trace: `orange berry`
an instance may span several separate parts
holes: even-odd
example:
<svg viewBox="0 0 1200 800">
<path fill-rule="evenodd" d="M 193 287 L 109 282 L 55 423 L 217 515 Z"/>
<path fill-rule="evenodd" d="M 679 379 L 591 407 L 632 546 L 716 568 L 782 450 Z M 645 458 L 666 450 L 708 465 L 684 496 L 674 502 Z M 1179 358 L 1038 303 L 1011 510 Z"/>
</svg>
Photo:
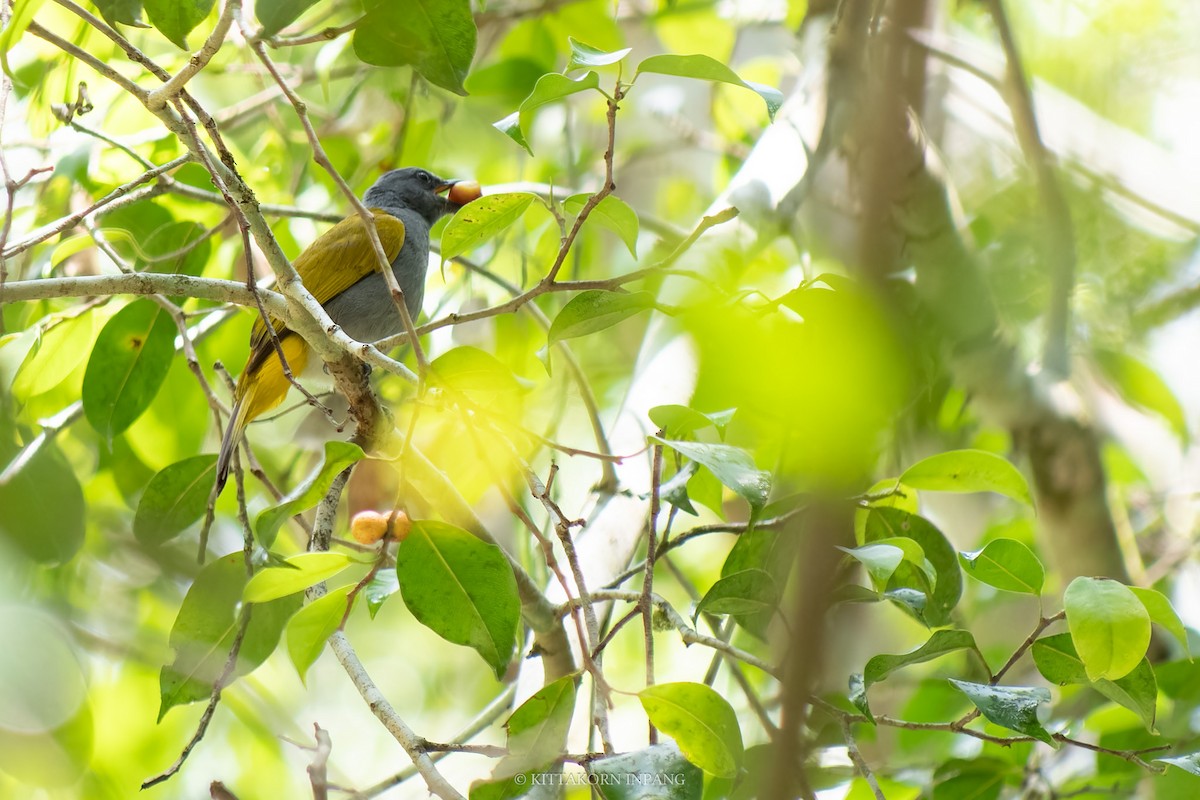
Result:
<svg viewBox="0 0 1200 800">
<path fill-rule="evenodd" d="M 350 528 L 353 538 L 361 544 L 368 545 L 376 543 L 386 535 L 388 527 L 388 516 L 371 510 L 358 512 L 351 520 Z"/>
<path fill-rule="evenodd" d="M 482 195 L 480 184 L 474 181 L 460 181 L 452 186 L 449 191 L 449 200 L 455 204 L 461 206 L 480 198 Z"/>
</svg>

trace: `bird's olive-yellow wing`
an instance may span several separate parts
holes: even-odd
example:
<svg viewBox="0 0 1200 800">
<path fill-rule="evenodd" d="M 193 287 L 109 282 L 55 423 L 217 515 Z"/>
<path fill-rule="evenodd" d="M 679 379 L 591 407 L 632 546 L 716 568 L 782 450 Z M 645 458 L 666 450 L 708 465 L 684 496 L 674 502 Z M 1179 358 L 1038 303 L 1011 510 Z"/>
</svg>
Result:
<svg viewBox="0 0 1200 800">
<path fill-rule="evenodd" d="M 319 303 L 323 304 L 378 269 L 378 262 L 362 219 L 356 214 L 346 218 L 327 231 L 309 246 L 293 263 L 304 285 Z M 405 226 L 401 220 L 379 209 L 372 209 L 379 237 L 389 263 L 397 257 L 405 241 Z M 255 370 L 275 348 L 261 314 L 254 324 L 251 337 L 251 355 L 245 371 Z M 276 332 L 282 334 L 285 326 L 281 320 L 271 319 Z"/>
</svg>

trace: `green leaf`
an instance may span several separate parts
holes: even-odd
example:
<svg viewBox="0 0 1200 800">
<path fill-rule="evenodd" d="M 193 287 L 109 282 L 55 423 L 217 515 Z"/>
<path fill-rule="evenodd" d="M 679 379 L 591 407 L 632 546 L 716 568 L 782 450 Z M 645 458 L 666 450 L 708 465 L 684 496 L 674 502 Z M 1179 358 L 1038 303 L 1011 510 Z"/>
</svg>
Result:
<svg viewBox="0 0 1200 800">
<path fill-rule="evenodd" d="M 82 401 L 85 414 L 95 430 L 107 441 L 132 425 L 151 403 L 169 372 L 174 353 L 175 326 L 167 312 L 153 301 L 143 299 L 130 302 L 108 321 L 99 334 L 88 361 L 82 388 Z"/>
<path fill-rule="evenodd" d="M 725 83 L 746 88 L 756 92 L 765 102 L 770 119 L 773 120 L 783 101 L 782 93 L 771 87 L 743 80 L 726 65 L 706 55 L 663 55 L 653 56 L 642 61 L 637 68 L 637 75 L 644 73 L 651 73 L 690 78 Z"/>
<path fill-rule="evenodd" d="M 533 90 L 522 102 L 518 110 L 518 123 L 521 130 L 527 134 L 530 130 L 534 111 L 544 105 L 559 101 L 574 94 L 599 88 L 599 75 L 593 71 L 589 71 L 574 79 L 558 73 L 549 73 L 542 76 L 535 85 Z"/>
<path fill-rule="evenodd" d="M 925 586 L 908 582 L 892 586 L 887 595 L 890 599 L 898 600 L 918 612 L 918 618 L 931 627 L 949 624 L 951 611 L 956 607 L 962 593 L 962 573 L 956 552 L 943 533 L 925 518 L 895 508 L 877 507 L 870 510 L 864 533 L 867 543 L 895 537 L 911 538 L 921 546 L 927 559 L 934 569 L 936 579 L 930 591 Z M 913 599 L 893 591 L 906 588 L 918 590 L 927 595 L 928 602 L 920 609 L 904 601 Z M 924 579 L 925 574 L 918 570 L 915 574 Z"/>
<path fill-rule="evenodd" d="M 595 776 L 591 782 L 604 800 L 701 800 L 705 783 L 704 774 L 698 767 L 686 760 L 678 747 L 672 744 L 657 744 L 638 750 L 595 760 L 588 765 L 589 776 Z"/>
<path fill-rule="evenodd" d="M 71 560 L 81 547 L 85 538 L 87 507 L 83 490 L 73 468 L 56 444 L 52 442 L 43 446 L 5 482 L 0 484 L 0 539 L 39 564 L 63 564 Z M 5 447 L 6 442 L 0 441 L 0 464 L 7 466 L 18 451 Z"/>
<path fill-rule="evenodd" d="M 576 701 L 577 676 L 572 674 L 558 679 L 540 689 L 513 712 L 505 724 L 508 733 L 507 746 L 509 753 L 497 766 L 492 775 L 493 779 L 508 777 L 552 763 L 563 753 Z"/>
<path fill-rule="evenodd" d="M 366 598 L 368 610 L 371 618 L 374 619 L 383 603 L 399 589 L 395 568 L 379 569 L 364 588 L 363 592 Z"/>
<path fill-rule="evenodd" d="M 307 552 L 292 556 L 285 560 L 285 566 L 268 567 L 255 574 L 245 586 L 244 601 L 252 603 L 261 603 L 297 593 L 338 574 L 355 562 L 346 554 L 338 552 Z"/>
<path fill-rule="evenodd" d="M 964 693 L 988 720 L 1000 726 L 1035 738 L 1053 747 L 1057 747 L 1054 740 L 1038 721 L 1037 708 L 1040 704 L 1049 702 L 1051 698 L 1049 690 L 1041 687 L 1017 687 L 995 686 L 948 679 L 952 684 Z"/>
<path fill-rule="evenodd" d="M 1070 633 L 1042 637 L 1033 644 L 1032 653 L 1037 670 L 1049 681 L 1061 686 L 1076 684 L 1088 684 L 1107 698 L 1129 709 L 1139 715 L 1148 731 L 1154 732 L 1156 710 L 1157 686 L 1154 671 L 1148 660 L 1144 658 L 1130 673 L 1114 681 L 1102 679 L 1093 682 L 1088 679 L 1085 667 L 1077 652 Z"/>
<path fill-rule="evenodd" d="M 902 483 L 915 489 L 954 492 L 972 492 L 993 491 L 1033 506 L 1033 502 L 1027 480 L 1009 461 L 993 453 L 980 450 L 956 450 L 935 455 L 922 460 L 907 469 L 899 478 Z"/>
<path fill-rule="evenodd" d="M 554 319 L 548 333 L 548 343 L 553 344 L 562 340 L 586 335 L 603 330 L 643 311 L 654 307 L 654 296 L 648 292 L 626 293 L 601 290 L 586 290 L 573 297 Z"/>
<path fill-rule="evenodd" d="M 960 561 L 967 574 L 984 583 L 1005 591 L 1039 595 L 1044 584 L 1045 569 L 1036 556 L 1025 544 L 1013 539 L 1000 538 L 992 541 L 980 550 L 960 553 Z"/>
<path fill-rule="evenodd" d="M 389 0 L 365 0 L 364 5 L 365 15 L 354 32 L 353 47 L 357 56 L 365 63 L 386 67 L 409 65 L 431 83 L 460 95 L 467 94 L 463 85 L 475 53 L 477 32 L 468 0 L 410 0 L 400 3 Z"/>
<path fill-rule="evenodd" d="M 651 435 L 648 440 L 666 446 L 706 467 L 725 485 L 747 500 L 753 509 L 758 509 L 765 505 L 770 494 L 771 482 L 770 473 L 758 470 L 749 454 L 742 449 L 729 445 L 668 440 Z"/>
<path fill-rule="evenodd" d="M 770 573 L 759 569 L 747 569 L 723 577 L 717 580 L 696 606 L 694 618 L 703 613 L 739 615 L 764 614 L 770 616 L 778 605 L 779 595 L 775 582 Z"/>
<path fill-rule="evenodd" d="M 593 208 L 588 217 L 589 222 L 593 220 L 618 236 L 626 246 L 633 257 L 637 257 L 636 249 L 639 231 L 639 219 L 632 207 L 614 195 L 607 195 Z M 563 208 L 573 216 L 578 216 L 591 194 L 581 193 L 569 197 L 563 201 Z"/>
<path fill-rule="evenodd" d="M 442 260 L 449 260 L 469 251 L 500 234 L 520 218 L 536 198 L 534 194 L 523 192 L 488 195 L 472 202 L 458 210 L 443 230 L 440 244 Z"/>
<path fill-rule="evenodd" d="M 301 14 L 321 0 L 255 0 L 255 13 L 259 21 L 263 26 L 263 36 L 273 36 L 297 19 Z"/>
<path fill-rule="evenodd" d="M 638 695 L 651 723 L 664 733 L 672 737 L 688 761 L 711 775 L 727 778 L 736 776 L 743 758 L 743 742 L 736 714 L 728 702 L 708 686 L 699 683 L 680 682 L 655 685 L 641 691 Z"/>
<path fill-rule="evenodd" d="M 133 524 L 134 535 L 142 543 L 148 545 L 161 545 L 185 530 L 202 517 L 206 510 L 209 495 L 214 486 L 217 455 L 209 454 L 192 457 L 169 465 L 152 477 L 139 501 Z"/>
<path fill-rule="evenodd" d="M 88 311 L 72 319 L 64 319 L 38 335 L 33 345 L 26 354 L 15 376 L 11 391 L 16 397 L 23 400 L 31 398 L 55 388 L 73 372 L 88 354 L 94 336 L 96 315 Z"/>
<path fill-rule="evenodd" d="M 520 117 L 519 112 L 515 112 L 498 121 L 493 123 L 493 127 L 500 131 L 519 145 L 528 153 L 532 156 L 533 152 L 525 137 L 520 125 Z"/>
<path fill-rule="evenodd" d="M 867 520 L 872 508 L 896 508 L 911 514 L 917 514 L 919 510 L 919 496 L 913 488 L 900 484 L 896 478 L 878 481 L 865 494 L 869 496 L 888 494 L 868 502 L 868 505 L 856 507 L 854 514 L 855 535 L 857 543 L 861 544 L 866 542 L 865 534 Z"/>
<path fill-rule="evenodd" d="M 520 615 L 520 603 L 511 567 L 499 547 L 482 541 L 466 531 L 445 523 L 418 520 L 398 550 L 396 569 L 404 602 L 417 620 L 448 641 L 475 649 L 492 669 L 497 678 L 501 678 L 515 653 Z"/>
<path fill-rule="evenodd" d="M 451 349 L 430 363 L 430 374 L 433 384 L 460 394 L 477 407 L 491 412 L 505 419 L 515 419 L 519 414 L 523 391 L 510 369 L 492 355 L 474 347 L 462 346 Z"/>
<path fill-rule="evenodd" d="M 45 0 L 14 0 L 9 20 L 3 31 L 0 31 L 0 60 L 2 60 L 4 72 L 11 77 L 12 73 L 7 60 L 7 54 L 24 34 L 38 9 Z"/>
<path fill-rule="evenodd" d="M 214 682 L 223 674 L 238 628 L 238 611 L 247 578 L 244 554 L 239 551 L 210 562 L 199 572 L 185 596 L 172 628 L 169 643 L 175 654 L 173 662 L 160 671 L 160 721 L 165 713 L 174 706 L 209 698 Z M 302 597 L 295 596 L 249 607 L 250 621 L 236 662 L 233 678 L 250 673 L 274 651 L 287 620 L 301 605 Z"/>
<path fill-rule="evenodd" d="M 143 6 L 152 24 L 156 28 L 173 43 L 185 50 L 189 49 L 186 40 L 188 34 L 207 18 L 214 4 L 214 0 L 143 0 Z"/>
<path fill-rule="evenodd" d="M 1156 717 L 1157 686 L 1153 668 L 1148 659 L 1143 657 L 1136 667 L 1126 675 L 1114 681 L 1102 679 L 1095 682 L 1091 685 L 1107 698 L 1132 711 L 1139 716 L 1147 730 L 1152 733 L 1156 733 L 1155 723 Z"/>
<path fill-rule="evenodd" d="M 306 673 L 320 655 L 329 636 L 338 630 L 346 614 L 349 594 L 354 588 L 353 583 L 334 589 L 300 609 L 289 621 L 286 630 L 286 639 L 288 654 L 302 681 L 306 681 Z"/>
<path fill-rule="evenodd" d="M 923 550 L 916 541 L 903 537 L 894 537 L 880 540 L 855 548 L 837 547 L 865 566 L 874 585 L 881 590 L 886 586 L 888 581 L 896 571 L 902 561 L 908 561 L 918 568 L 924 569 L 925 559 Z"/>
<path fill-rule="evenodd" d="M 1131 592 L 1142 602 L 1152 622 L 1160 625 L 1175 637 L 1183 647 L 1188 660 L 1192 659 L 1187 631 L 1182 621 L 1167 597 L 1161 593 L 1152 589 L 1136 587 L 1129 587 Z"/>
<path fill-rule="evenodd" d="M 280 527 L 288 518 L 317 505 L 327 492 L 335 477 L 345 469 L 365 456 L 357 445 L 345 442 L 330 441 L 325 443 L 325 450 L 322 462 L 303 483 L 298 486 L 277 504 L 267 508 L 258 514 L 255 523 L 255 537 L 266 550 L 270 548 Z"/>
<path fill-rule="evenodd" d="M 633 48 L 624 48 L 614 51 L 605 51 L 595 48 L 572 37 L 568 36 L 568 42 L 571 54 L 566 71 L 582 68 L 602 67 L 614 64 L 622 60 L 631 52 Z"/>
<path fill-rule="evenodd" d="M 124 24 L 135 27 L 145 28 L 149 27 L 142 18 L 142 0 L 95 0 L 95 4 L 103 17 L 110 25 Z"/>
<path fill-rule="evenodd" d="M 997 800 L 1005 784 L 1006 776 L 1014 772 L 1011 765 L 997 759 L 987 758 L 980 758 L 969 761 L 956 759 L 942 765 L 936 770 L 930 800 Z"/>
<path fill-rule="evenodd" d="M 1073 643 L 1070 632 L 1042 637 L 1035 641 L 1031 649 L 1034 662 L 1039 672 L 1047 681 L 1060 686 L 1089 683 L 1086 671 Z"/>
<path fill-rule="evenodd" d="M 864 691 L 871 685 L 885 679 L 894 671 L 914 664 L 927 662 L 953 652 L 964 649 L 977 650 L 975 640 L 970 632 L 963 630 L 939 630 L 934 632 L 926 642 L 917 648 L 906 653 L 894 655 L 882 654 L 872 657 L 867 663 L 862 674 Z"/>
<path fill-rule="evenodd" d="M 736 408 L 715 412 L 703 413 L 682 405 L 671 404 L 653 407 L 648 411 L 648 416 L 665 438 L 676 439 L 711 426 L 716 428 L 723 438 L 726 428 L 736 412 Z"/>
<path fill-rule="evenodd" d="M 1100 349 L 1093 353 L 1098 366 L 1127 403 L 1140 409 L 1156 414 L 1166 421 L 1178 437 L 1185 442 L 1189 439 L 1186 416 L 1182 405 L 1166 383 L 1150 366 L 1124 352 Z"/>
<path fill-rule="evenodd" d="M 1125 676 L 1137 666 L 1147 651 L 1151 634 L 1151 622 L 1145 606 L 1129 588 L 1114 580 L 1083 577 L 1078 577 L 1071 582 L 1064 595 L 1064 605 L 1068 624 L 1074 644 L 1084 664 L 1089 680 L 1104 678 L 1115 680 Z"/>
<path fill-rule="evenodd" d="M 1194 775 L 1200 776 L 1200 752 L 1175 756 L 1167 756 L 1155 758 L 1152 760 L 1180 768 L 1185 771 Z"/>
</svg>

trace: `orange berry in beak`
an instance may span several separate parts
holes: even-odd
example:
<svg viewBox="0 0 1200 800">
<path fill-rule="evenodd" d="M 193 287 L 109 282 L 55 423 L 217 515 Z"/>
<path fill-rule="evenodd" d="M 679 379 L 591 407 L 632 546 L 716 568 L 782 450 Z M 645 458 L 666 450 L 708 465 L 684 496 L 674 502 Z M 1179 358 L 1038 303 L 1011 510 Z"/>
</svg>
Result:
<svg viewBox="0 0 1200 800">
<path fill-rule="evenodd" d="M 461 206 L 480 198 L 482 195 L 480 184 L 474 181 L 461 181 L 456 183 L 450 188 L 448 196 L 449 201 L 456 205 Z"/>
</svg>

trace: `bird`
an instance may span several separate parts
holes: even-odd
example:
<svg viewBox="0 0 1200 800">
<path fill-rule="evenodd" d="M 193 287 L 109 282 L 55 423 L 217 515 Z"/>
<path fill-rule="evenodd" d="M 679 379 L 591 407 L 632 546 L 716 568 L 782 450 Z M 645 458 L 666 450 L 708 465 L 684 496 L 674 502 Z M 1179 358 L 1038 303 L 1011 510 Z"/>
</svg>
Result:
<svg viewBox="0 0 1200 800">
<path fill-rule="evenodd" d="M 353 339 L 369 343 L 403 331 L 403 322 L 391 297 L 362 217 L 354 213 L 324 232 L 292 263 L 302 282 L 338 326 Z M 387 171 L 364 193 L 363 202 L 373 215 L 380 241 L 402 292 L 409 315 L 415 320 L 421 308 L 429 256 L 431 226 L 441 218 L 480 196 L 479 185 L 472 181 L 446 180 L 423 168 L 408 167 Z M 252 328 L 250 355 L 236 385 L 230 419 L 223 438 L 216 466 L 216 491 L 219 495 L 227 481 L 231 460 L 249 422 L 281 404 L 291 384 L 284 372 L 270 331 L 261 315 Z M 303 338 L 272 317 L 279 345 L 293 376 L 301 374 L 309 360 L 310 348 Z"/>
</svg>

